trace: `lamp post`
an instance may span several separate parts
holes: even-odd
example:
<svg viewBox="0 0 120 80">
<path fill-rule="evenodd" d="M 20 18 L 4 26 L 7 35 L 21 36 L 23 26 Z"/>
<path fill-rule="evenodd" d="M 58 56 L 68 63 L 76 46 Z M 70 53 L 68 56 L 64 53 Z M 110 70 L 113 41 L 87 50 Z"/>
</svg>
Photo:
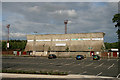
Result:
<svg viewBox="0 0 120 80">
<path fill-rule="evenodd" d="M 36 33 L 38 32 L 34 32 L 34 38 L 33 49 L 33 57 L 36 53 Z"/>
<path fill-rule="evenodd" d="M 9 48 L 8 50 L 9 46 L 9 31 L 10 25 L 9 23 L 6 27 L 8 28 L 8 36 L 6 49 L 7 49 L 7 53 L 9 54 Z"/>
<path fill-rule="evenodd" d="M 7 45 L 7 50 L 9 47 L 9 31 L 10 25 L 9 23 L 6 27 L 8 28 L 8 34 Z"/>
<path fill-rule="evenodd" d="M 67 34 L 67 26 L 68 20 L 64 20 L 65 28 L 65 34 Z"/>
</svg>

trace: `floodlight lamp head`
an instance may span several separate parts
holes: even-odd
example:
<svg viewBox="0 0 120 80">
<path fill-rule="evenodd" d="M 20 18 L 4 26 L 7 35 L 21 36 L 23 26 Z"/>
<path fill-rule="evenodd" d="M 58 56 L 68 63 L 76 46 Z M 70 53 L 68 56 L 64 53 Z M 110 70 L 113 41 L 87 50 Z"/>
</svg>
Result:
<svg viewBox="0 0 120 80">
<path fill-rule="evenodd" d="M 8 24 L 7 27 L 8 29 L 10 26 L 10 24 Z"/>
<path fill-rule="evenodd" d="M 68 22 L 68 20 L 64 20 L 64 24 L 67 24 Z"/>
</svg>

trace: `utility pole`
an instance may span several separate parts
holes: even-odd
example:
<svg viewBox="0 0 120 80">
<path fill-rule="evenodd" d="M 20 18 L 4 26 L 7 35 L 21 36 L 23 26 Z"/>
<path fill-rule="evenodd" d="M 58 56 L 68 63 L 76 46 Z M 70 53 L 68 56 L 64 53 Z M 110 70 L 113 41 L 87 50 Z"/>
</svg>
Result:
<svg viewBox="0 0 120 80">
<path fill-rule="evenodd" d="M 65 34 L 67 34 L 67 26 L 68 20 L 64 20 L 65 28 Z"/>
<path fill-rule="evenodd" d="M 9 49 L 8 51 L 9 45 L 9 32 L 10 24 L 9 24 L 6 26 L 8 30 L 8 35 L 7 44 L 7 48 L 6 48 L 8 52 L 9 55 Z"/>
</svg>

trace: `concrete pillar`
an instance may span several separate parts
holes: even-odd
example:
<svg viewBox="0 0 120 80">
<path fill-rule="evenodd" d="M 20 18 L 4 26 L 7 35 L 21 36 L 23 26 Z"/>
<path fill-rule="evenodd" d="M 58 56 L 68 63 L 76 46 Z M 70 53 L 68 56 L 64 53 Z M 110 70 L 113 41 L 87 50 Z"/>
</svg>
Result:
<svg viewBox="0 0 120 80">
<path fill-rule="evenodd" d="M 46 51 L 44 51 L 44 56 L 47 56 L 48 52 Z"/>
<path fill-rule="evenodd" d="M 111 52 L 111 57 L 113 57 L 113 52 Z"/>
</svg>

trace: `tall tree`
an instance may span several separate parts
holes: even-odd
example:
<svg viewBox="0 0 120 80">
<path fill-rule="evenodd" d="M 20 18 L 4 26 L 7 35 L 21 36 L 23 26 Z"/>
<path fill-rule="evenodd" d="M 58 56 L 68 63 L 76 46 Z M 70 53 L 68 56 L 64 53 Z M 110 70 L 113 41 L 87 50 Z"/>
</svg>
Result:
<svg viewBox="0 0 120 80">
<path fill-rule="evenodd" d="M 115 23 L 116 23 L 115 26 L 117 28 L 118 28 L 117 32 L 118 36 L 118 43 L 119 55 L 119 59 L 120 57 L 120 13 L 116 14 L 115 14 L 112 20 L 114 24 Z"/>
<path fill-rule="evenodd" d="M 114 24 L 115 23 L 116 23 L 115 26 L 115 27 L 119 27 L 120 25 L 120 12 L 119 14 L 115 14 L 112 20 Z"/>
</svg>

